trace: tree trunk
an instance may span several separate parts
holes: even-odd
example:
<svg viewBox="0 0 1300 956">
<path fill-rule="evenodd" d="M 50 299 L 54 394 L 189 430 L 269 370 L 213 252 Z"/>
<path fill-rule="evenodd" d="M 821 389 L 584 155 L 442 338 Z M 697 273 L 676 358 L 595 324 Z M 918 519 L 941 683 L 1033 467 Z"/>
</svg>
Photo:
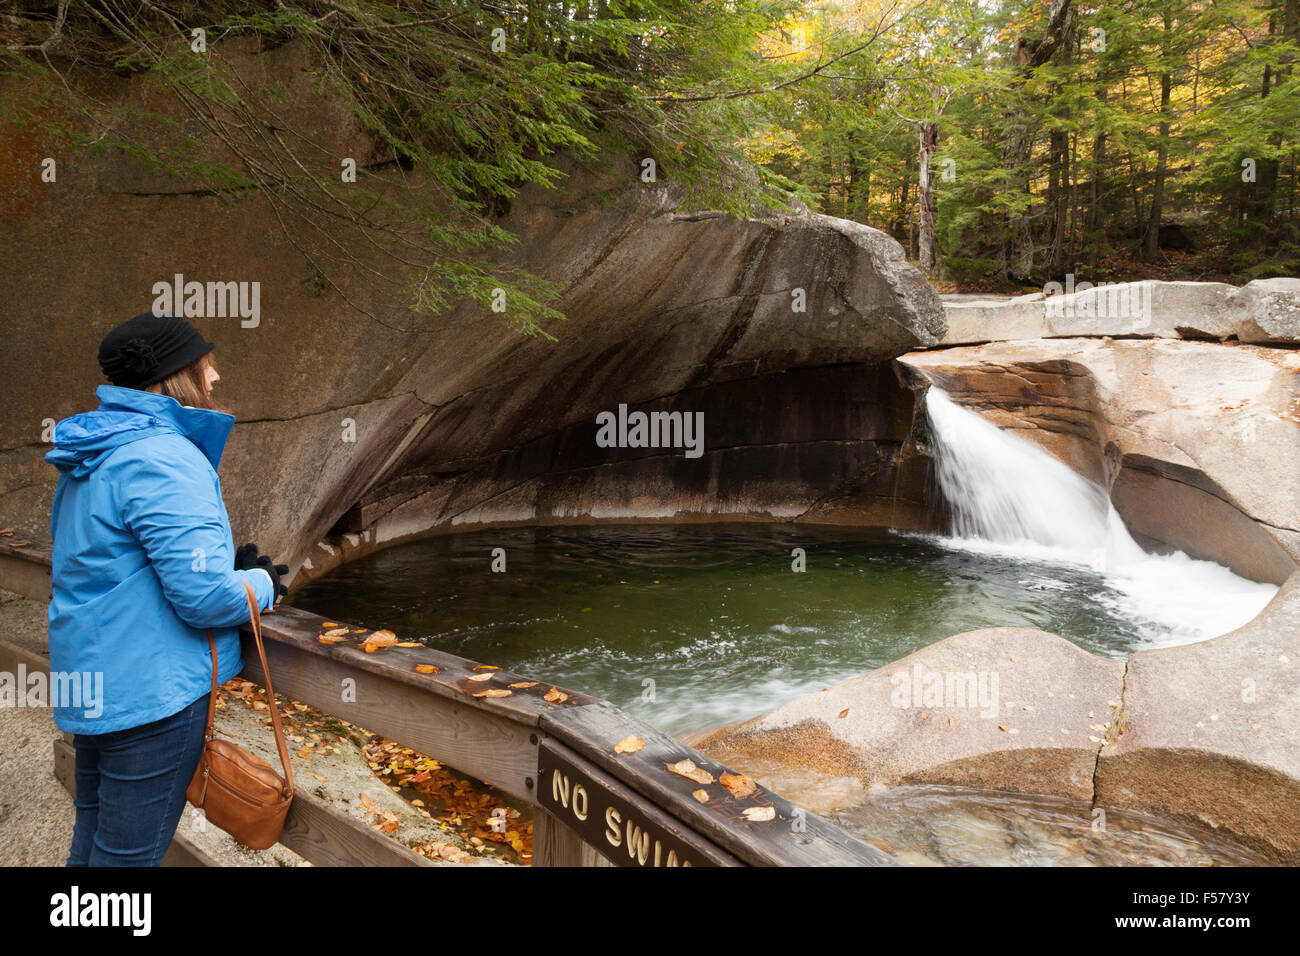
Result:
<svg viewBox="0 0 1300 956">
<path fill-rule="evenodd" d="M 1166 64 L 1161 74 L 1161 120 L 1159 126 L 1159 139 L 1150 213 L 1146 230 L 1143 254 L 1148 261 L 1155 259 L 1158 253 L 1165 184 L 1167 169 L 1170 101 L 1171 93 L 1171 75 Z M 1172 16 L 1167 12 L 1163 18 L 1164 36 L 1162 43 L 1162 52 L 1167 57 L 1169 53 L 1169 39 L 1172 28 Z"/>
<path fill-rule="evenodd" d="M 1014 102 L 1033 71 L 1048 62 L 1061 44 L 1067 41 L 1072 32 L 1075 19 L 1071 0 L 1052 0 L 1046 33 L 1034 42 L 1022 37 L 1018 40 L 1014 52 L 1017 74 L 1009 91 Z M 1029 162 L 1034 138 L 1027 110 L 1021 106 L 1008 117 L 1008 132 L 1003 155 L 1003 166 L 1008 172 L 1008 190 L 1018 192 L 1030 190 Z M 1002 275 L 1008 279 L 1029 279 L 1034 272 L 1034 245 L 1027 212 L 1009 213 L 1002 245 Z"/>
<path fill-rule="evenodd" d="M 1086 234 L 1086 260 L 1090 274 L 1094 274 L 1098 266 L 1103 242 L 1103 219 L 1101 209 L 1102 198 L 1105 191 L 1103 185 L 1106 154 L 1106 133 L 1102 131 L 1096 135 L 1093 142 L 1092 159 L 1092 170 L 1090 178 L 1088 212 L 1085 226 Z M 1104 102 L 1105 98 L 1104 85 L 1099 94 L 1099 99 Z"/>
<path fill-rule="evenodd" d="M 918 209 L 919 226 L 918 255 L 921 270 L 928 276 L 938 275 L 938 256 L 936 236 L 933 157 L 937 144 L 937 124 L 930 122 L 921 122 L 918 127 L 919 150 Z"/>
</svg>

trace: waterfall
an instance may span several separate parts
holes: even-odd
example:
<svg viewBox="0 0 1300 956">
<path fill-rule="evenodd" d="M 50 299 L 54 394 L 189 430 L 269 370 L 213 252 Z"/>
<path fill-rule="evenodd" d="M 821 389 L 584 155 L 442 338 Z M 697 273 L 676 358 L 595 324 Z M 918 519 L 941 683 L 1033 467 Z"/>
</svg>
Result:
<svg viewBox="0 0 1300 956">
<path fill-rule="evenodd" d="M 980 416 L 955 404 L 946 393 L 932 384 L 927 394 L 927 415 L 933 440 L 936 479 L 951 514 L 950 536 L 935 539 L 945 546 L 1013 559 L 1086 568 L 1101 576 L 1104 585 L 1097 599 L 1121 605 L 1124 612 L 1151 624 L 1147 630 L 1152 646 L 1186 643 L 1234 630 L 1254 617 L 1277 591 L 1276 586 L 1250 581 L 1213 562 L 1194 559 L 1181 552 L 1163 555 L 1146 553 L 1130 534 L 1103 487 L 1083 477 L 1039 447 L 1001 429 Z"/>
</svg>

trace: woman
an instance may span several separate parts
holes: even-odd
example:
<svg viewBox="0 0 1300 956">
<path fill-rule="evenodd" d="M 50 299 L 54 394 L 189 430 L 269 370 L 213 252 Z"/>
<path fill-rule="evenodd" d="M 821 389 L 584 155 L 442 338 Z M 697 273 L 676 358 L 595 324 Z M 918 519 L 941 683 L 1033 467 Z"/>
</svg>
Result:
<svg viewBox="0 0 1300 956">
<path fill-rule="evenodd" d="M 185 805 L 185 791 L 201 756 L 212 676 L 206 629 L 212 629 L 218 654 L 218 683 L 227 681 L 243 670 L 237 626 L 247 619 L 246 580 L 264 611 L 286 590 L 278 578 L 289 570 L 245 544 L 236 555 L 215 469 L 235 419 L 213 404 L 210 391 L 219 378 L 208 355 L 214 347 L 183 319 L 146 312 L 111 330 L 100 345 L 99 364 L 111 384 L 98 387 L 99 408 L 58 422 L 47 460 L 61 471 L 52 507 L 53 569 L 48 623 L 51 672 L 102 675 L 100 700 L 54 700 L 56 725 L 75 734 L 76 818 L 68 865 L 159 865 Z"/>
</svg>

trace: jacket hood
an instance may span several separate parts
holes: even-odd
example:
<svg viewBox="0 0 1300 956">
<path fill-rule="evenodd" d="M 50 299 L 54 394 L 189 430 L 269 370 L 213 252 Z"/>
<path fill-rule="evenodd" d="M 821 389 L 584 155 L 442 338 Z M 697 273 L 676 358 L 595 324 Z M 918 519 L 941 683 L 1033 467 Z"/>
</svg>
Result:
<svg viewBox="0 0 1300 956">
<path fill-rule="evenodd" d="M 180 434 L 197 446 L 216 469 L 235 420 L 233 416 L 219 411 L 183 406 L 173 398 L 140 390 L 102 384 L 95 392 L 101 403 L 97 410 L 78 414 L 57 423 L 54 430 L 54 450 L 46 454 L 45 460 L 72 478 L 85 478 L 120 446 L 162 433 Z"/>
</svg>

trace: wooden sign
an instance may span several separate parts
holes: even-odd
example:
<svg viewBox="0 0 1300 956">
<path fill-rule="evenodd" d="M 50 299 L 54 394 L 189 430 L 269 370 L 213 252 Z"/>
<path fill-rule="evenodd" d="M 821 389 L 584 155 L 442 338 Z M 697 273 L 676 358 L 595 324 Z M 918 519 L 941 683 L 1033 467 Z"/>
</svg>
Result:
<svg viewBox="0 0 1300 956">
<path fill-rule="evenodd" d="M 544 738 L 538 748 L 537 800 L 552 816 L 576 832 L 582 840 L 615 865 L 636 867 L 741 866 L 740 861 L 698 834 L 554 739 Z"/>
</svg>

